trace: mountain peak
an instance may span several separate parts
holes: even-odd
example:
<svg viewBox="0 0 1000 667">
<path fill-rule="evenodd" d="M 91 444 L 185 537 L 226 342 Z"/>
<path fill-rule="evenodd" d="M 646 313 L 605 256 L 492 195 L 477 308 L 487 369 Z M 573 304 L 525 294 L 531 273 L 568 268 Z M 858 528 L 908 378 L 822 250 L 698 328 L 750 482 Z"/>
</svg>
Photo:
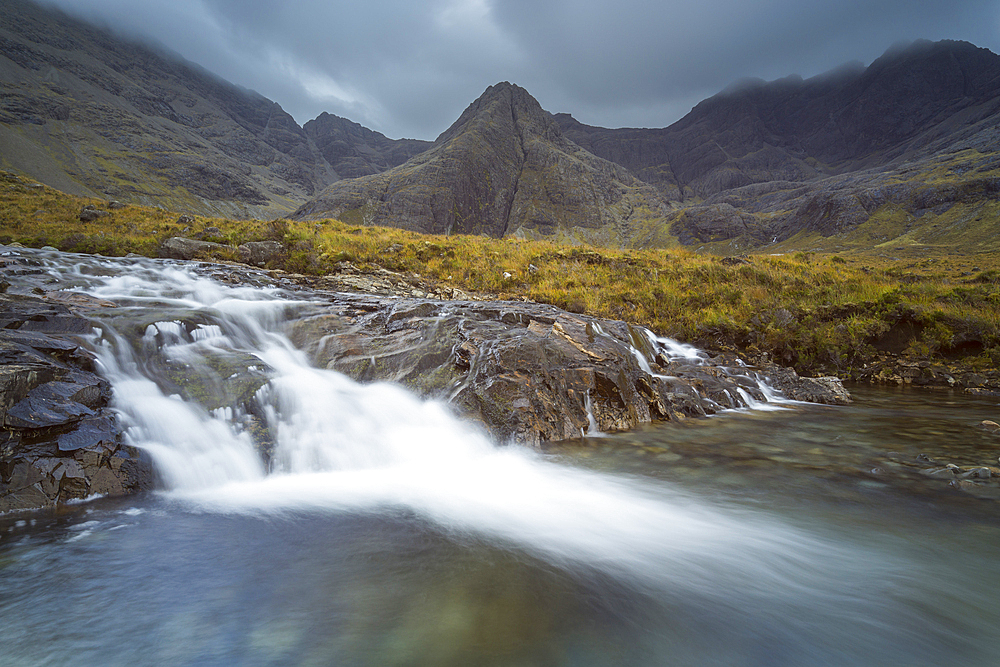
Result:
<svg viewBox="0 0 1000 667">
<path fill-rule="evenodd" d="M 466 108 L 458 120 L 436 140 L 434 147 L 400 166 L 375 176 L 334 183 L 293 215 L 297 218 L 337 217 L 344 221 L 395 226 L 427 233 L 473 233 L 501 237 L 506 235 L 560 237 L 617 245 L 628 242 L 664 217 L 664 208 L 656 191 L 617 165 L 594 156 L 565 138 L 554 120 L 526 90 L 506 81 L 490 87 Z"/>
<path fill-rule="evenodd" d="M 491 122 L 489 117 L 509 119 L 534 125 L 534 132 L 544 132 L 546 127 L 552 124 L 551 118 L 528 91 L 506 80 L 489 87 L 475 100 L 470 104 L 456 121 L 438 137 L 435 143 L 441 144 L 450 140 L 462 132 L 466 125 L 482 115 L 486 122 Z"/>
</svg>

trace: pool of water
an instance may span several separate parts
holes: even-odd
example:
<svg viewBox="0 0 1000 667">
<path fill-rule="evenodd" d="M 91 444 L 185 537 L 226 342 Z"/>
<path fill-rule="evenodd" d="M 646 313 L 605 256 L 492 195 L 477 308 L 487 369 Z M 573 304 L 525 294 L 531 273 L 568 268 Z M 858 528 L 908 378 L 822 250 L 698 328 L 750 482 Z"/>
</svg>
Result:
<svg viewBox="0 0 1000 667">
<path fill-rule="evenodd" d="M 940 466 L 997 466 L 1000 437 L 975 428 L 981 420 L 1000 417 L 998 401 L 946 393 L 852 388 L 858 401 L 849 407 L 794 406 L 782 411 L 737 412 L 549 447 L 542 455 L 499 453 L 480 468 L 407 469 L 431 481 L 341 473 L 291 476 L 232 489 L 223 497 L 166 492 L 125 499 L 99 499 L 57 511 L 0 515 L 0 643 L 3 665 L 730 665 L 739 666 L 1000 664 L 1000 595 L 1000 524 L 991 481 L 966 489 L 927 472 Z"/>
</svg>

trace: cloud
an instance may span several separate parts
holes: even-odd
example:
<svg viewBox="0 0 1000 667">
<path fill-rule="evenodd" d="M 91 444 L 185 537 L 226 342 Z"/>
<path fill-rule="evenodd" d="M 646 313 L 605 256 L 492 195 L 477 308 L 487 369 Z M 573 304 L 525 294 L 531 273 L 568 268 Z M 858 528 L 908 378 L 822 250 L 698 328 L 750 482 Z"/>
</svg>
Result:
<svg viewBox="0 0 1000 667">
<path fill-rule="evenodd" d="M 570 111 L 581 121 L 608 126 L 665 126 L 683 116 L 693 105 L 739 79 L 749 77 L 772 79 L 795 73 L 808 77 L 852 60 L 871 61 L 897 40 L 961 38 L 997 51 L 1000 47 L 1000 12 L 994 0 L 760 0 L 692 0 L 651 3 L 646 0 L 374 0 L 362 4 L 319 0 L 99 0 L 46 0 L 73 13 L 110 25 L 130 35 L 158 42 L 227 79 L 276 100 L 302 123 L 325 111 L 346 117 L 394 137 L 435 138 L 489 85 L 505 79 L 527 88 L 550 111 Z"/>
</svg>

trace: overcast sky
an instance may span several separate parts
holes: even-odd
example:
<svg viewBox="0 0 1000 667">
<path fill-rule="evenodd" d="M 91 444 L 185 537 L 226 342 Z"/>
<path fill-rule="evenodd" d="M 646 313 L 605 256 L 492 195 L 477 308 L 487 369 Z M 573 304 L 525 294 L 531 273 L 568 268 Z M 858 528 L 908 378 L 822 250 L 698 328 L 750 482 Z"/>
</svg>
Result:
<svg viewBox="0 0 1000 667">
<path fill-rule="evenodd" d="M 526 88 L 550 112 L 570 112 L 581 122 L 608 127 L 664 127 L 682 117 L 693 105 L 741 78 L 757 77 L 769 80 L 793 74 L 809 77 L 855 59 L 868 64 L 896 42 L 918 39 L 963 39 L 1000 53 L 1000 3 L 995 0 L 524 0 L 93 0 L 45 0 L 74 14 L 109 25 L 131 36 L 152 39 L 233 82 L 252 89 L 281 104 L 301 124 L 325 111 L 351 119 L 394 138 L 434 139 L 488 86 L 505 79 Z"/>
</svg>

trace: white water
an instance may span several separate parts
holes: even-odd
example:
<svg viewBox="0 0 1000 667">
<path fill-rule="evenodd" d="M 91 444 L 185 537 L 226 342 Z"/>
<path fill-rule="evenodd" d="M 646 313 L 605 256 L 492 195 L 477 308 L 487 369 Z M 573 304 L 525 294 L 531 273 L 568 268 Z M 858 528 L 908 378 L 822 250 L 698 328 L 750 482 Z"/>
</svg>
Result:
<svg viewBox="0 0 1000 667">
<path fill-rule="evenodd" d="M 98 348 L 102 367 L 114 386 L 114 404 L 129 425 L 128 439 L 151 453 L 172 497 L 207 512 L 289 515 L 296 512 L 411 512 L 455 534 L 472 535 L 528 552 L 559 566 L 589 568 L 644 587 L 709 596 L 719 604 L 754 605 L 757 616 L 795 617 L 795 606 L 807 606 L 810 617 L 839 616 L 853 608 L 858 625 L 877 626 L 883 603 L 871 590 L 889 588 L 906 564 L 886 562 L 859 546 L 835 542 L 766 514 L 711 502 L 666 485 L 563 466 L 517 447 L 497 447 L 484 433 L 454 417 L 445 404 L 420 400 L 400 388 L 384 384 L 361 385 L 336 372 L 312 368 L 279 330 L 287 313 L 303 306 L 274 291 L 226 287 L 185 270 L 147 262 L 125 269 L 108 260 L 103 271 L 53 269 L 53 273 L 72 274 L 78 286 L 91 294 L 125 304 L 146 304 L 201 312 L 213 322 L 189 333 L 171 317 L 146 328 L 141 355 L 105 325 Z M 156 382 L 143 375 L 144 361 L 158 346 L 169 360 L 196 365 L 212 350 L 250 350 L 272 371 L 272 378 L 257 394 L 276 442 L 271 471 L 266 471 L 242 425 L 246 416 L 225 409 L 212 412 L 161 391 Z M 703 356 L 692 348 L 672 342 L 671 354 L 694 360 Z"/>
</svg>

